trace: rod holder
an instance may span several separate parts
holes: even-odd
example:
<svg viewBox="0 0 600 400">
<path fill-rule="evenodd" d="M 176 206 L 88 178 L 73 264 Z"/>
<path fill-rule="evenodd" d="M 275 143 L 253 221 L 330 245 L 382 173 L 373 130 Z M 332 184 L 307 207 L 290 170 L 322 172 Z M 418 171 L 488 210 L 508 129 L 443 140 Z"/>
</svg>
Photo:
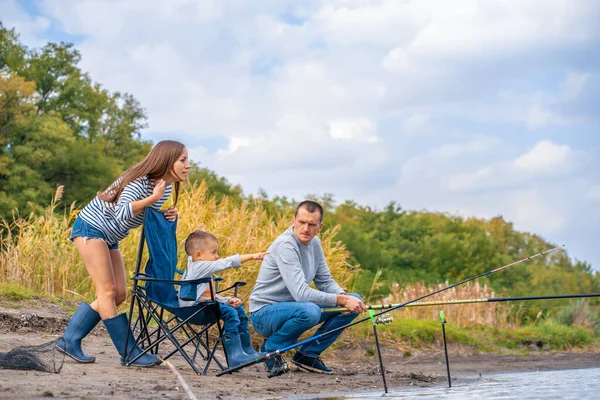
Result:
<svg viewBox="0 0 600 400">
<path fill-rule="evenodd" d="M 451 387 L 451 379 L 449 363 L 449 359 L 448 355 L 447 344 L 445 328 L 446 321 L 445 316 L 443 311 L 440 311 L 440 317 L 442 329 L 443 337 L 444 348 L 446 365 L 447 369 L 448 383 L 450 389 Z"/>
<path fill-rule="evenodd" d="M 373 329 L 376 343 L 377 350 L 380 366 L 385 394 L 389 393 L 386 380 L 385 370 L 381 354 L 380 344 L 378 339 L 377 324 L 378 324 L 377 320 L 374 316 L 374 311 L 369 309 L 369 315 L 372 322 Z"/>
</svg>

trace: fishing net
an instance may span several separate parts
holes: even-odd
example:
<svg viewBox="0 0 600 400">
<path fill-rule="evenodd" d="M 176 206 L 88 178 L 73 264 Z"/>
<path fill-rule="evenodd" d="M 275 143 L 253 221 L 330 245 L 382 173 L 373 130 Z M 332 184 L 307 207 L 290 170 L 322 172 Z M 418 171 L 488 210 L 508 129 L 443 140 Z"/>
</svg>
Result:
<svg viewBox="0 0 600 400">
<path fill-rule="evenodd" d="M 0 353 L 0 368 L 24 370 L 34 370 L 51 373 L 60 373 L 64 362 L 64 354 L 60 353 L 56 348 L 56 340 L 54 340 L 43 344 L 34 346 L 23 346 L 17 347 L 6 353 Z"/>
</svg>

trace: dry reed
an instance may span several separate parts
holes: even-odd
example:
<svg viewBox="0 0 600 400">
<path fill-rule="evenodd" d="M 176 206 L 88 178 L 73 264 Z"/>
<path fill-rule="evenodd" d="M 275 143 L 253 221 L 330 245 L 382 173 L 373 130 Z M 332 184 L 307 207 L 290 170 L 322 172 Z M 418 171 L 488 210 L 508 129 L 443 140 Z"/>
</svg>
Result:
<svg viewBox="0 0 600 400">
<path fill-rule="evenodd" d="M 396 315 L 400 318 L 413 319 L 430 319 L 439 320 L 439 311 L 443 309 L 447 318 L 453 324 L 461 326 L 484 325 L 496 328 L 505 328 L 511 324 L 511 306 L 506 303 L 497 302 L 493 303 L 477 303 L 436 306 L 405 307 Z M 469 299 L 478 299 L 495 297 L 495 293 L 485 282 L 482 286 L 479 282 L 470 282 L 448 290 L 423 300 L 425 302 L 432 302 Z M 448 286 L 449 282 L 433 286 L 427 286 L 421 283 L 409 284 L 403 288 L 397 283 L 393 283 L 390 295 L 383 299 L 382 303 L 403 303 Z"/>
<path fill-rule="evenodd" d="M 58 203 L 54 201 L 42 215 L 29 214 L 28 216 L 15 218 L 14 222 L 0 221 L 0 283 L 15 283 L 39 293 L 78 300 L 94 300 L 95 292 L 84 265 L 74 245 L 68 240 L 78 209 L 73 205 L 62 214 L 56 213 Z M 270 217 L 260 201 L 238 205 L 225 198 L 219 202 L 215 198 L 207 196 L 206 185 L 191 185 L 181 192 L 177 207 L 179 215 L 177 235 L 179 253 L 179 269 L 185 269 L 187 257 L 182 246 L 188 234 L 197 229 L 207 230 L 215 234 L 220 242 L 220 256 L 266 251 L 272 241 L 290 226 L 291 215 L 278 215 Z M 348 252 L 335 238 L 338 226 L 324 231 L 319 235 L 322 241 L 326 258 L 333 275 L 342 286 L 349 287 L 359 268 L 347 264 Z M 248 284 L 240 293 L 240 298 L 246 302 L 257 276 L 261 262 L 249 261 L 240 268 L 223 272 L 222 289 L 235 281 L 244 281 Z M 136 229 L 119 245 L 129 277 L 133 274 L 141 229 Z M 54 200 L 59 201 L 62 195 L 62 188 L 58 188 Z"/>
</svg>

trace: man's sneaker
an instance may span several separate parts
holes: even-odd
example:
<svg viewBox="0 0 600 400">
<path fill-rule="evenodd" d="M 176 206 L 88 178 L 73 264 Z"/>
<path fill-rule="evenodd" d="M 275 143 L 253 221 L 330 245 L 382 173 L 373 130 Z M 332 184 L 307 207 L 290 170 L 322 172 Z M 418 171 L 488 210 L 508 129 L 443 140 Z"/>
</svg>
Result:
<svg viewBox="0 0 600 400">
<path fill-rule="evenodd" d="M 271 358 L 269 358 L 265 359 L 265 363 L 268 373 L 272 371 L 274 366 L 281 367 L 285 362 L 283 358 L 279 355 L 278 355 Z M 260 350 L 260 352 L 264 354 L 268 353 L 265 347 L 265 345 L 266 341 L 261 345 Z"/>
<path fill-rule="evenodd" d="M 333 370 L 327 367 L 323 362 L 320 357 L 312 357 L 304 356 L 301 352 L 296 352 L 292 358 L 292 362 L 298 366 L 306 370 L 313 372 L 328 374 L 333 374 Z"/>
</svg>

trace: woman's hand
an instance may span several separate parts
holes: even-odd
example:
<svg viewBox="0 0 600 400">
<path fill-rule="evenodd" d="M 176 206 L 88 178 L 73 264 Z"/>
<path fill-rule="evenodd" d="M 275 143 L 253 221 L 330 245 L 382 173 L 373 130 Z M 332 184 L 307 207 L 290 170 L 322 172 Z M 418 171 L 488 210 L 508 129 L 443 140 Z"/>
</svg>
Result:
<svg viewBox="0 0 600 400">
<path fill-rule="evenodd" d="M 178 214 L 177 215 L 177 210 L 173 207 L 169 208 L 160 210 L 161 213 L 163 213 L 166 219 L 171 222 L 175 221 L 176 218 Z"/>
<path fill-rule="evenodd" d="M 164 180 L 160 179 L 155 183 L 155 187 L 154 187 L 152 196 L 153 196 L 155 202 L 159 200 L 164 196 L 166 188 L 166 184 Z"/>
</svg>

